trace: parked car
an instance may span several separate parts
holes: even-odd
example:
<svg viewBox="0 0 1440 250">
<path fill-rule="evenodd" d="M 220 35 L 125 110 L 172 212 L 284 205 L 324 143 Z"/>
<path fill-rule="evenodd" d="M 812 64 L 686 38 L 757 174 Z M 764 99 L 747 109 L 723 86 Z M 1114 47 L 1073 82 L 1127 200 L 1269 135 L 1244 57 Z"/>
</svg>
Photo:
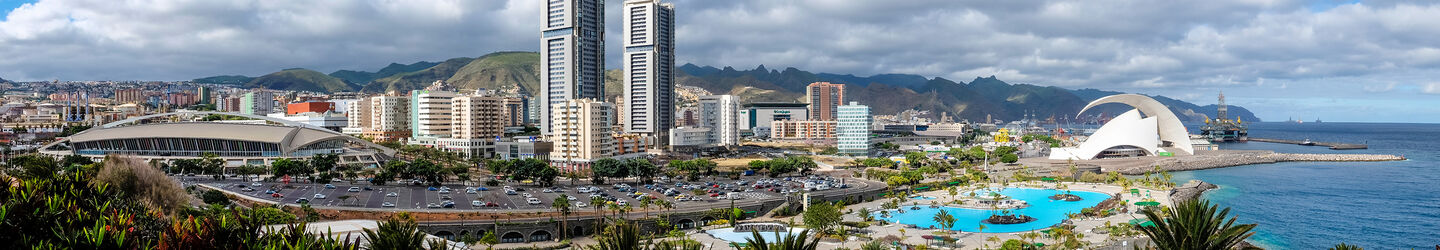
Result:
<svg viewBox="0 0 1440 250">
<path fill-rule="evenodd" d="M 351 187 L 346 191 L 351 192 L 360 192 L 361 190 L 361 188 L 359 187 Z"/>
<path fill-rule="evenodd" d="M 474 189 L 466 189 L 466 193 L 469 194 L 476 194 L 479 192 Z"/>
<path fill-rule="evenodd" d="M 473 200 L 471 204 L 473 208 L 474 207 L 482 207 L 485 205 L 484 202 L 477 200 Z"/>
<path fill-rule="evenodd" d="M 387 197 L 397 197 L 398 195 L 398 194 L 394 192 L 390 192 L 385 195 Z"/>
<path fill-rule="evenodd" d="M 449 194 L 450 192 L 450 190 L 446 189 L 442 189 L 438 191 L 438 193 L 443 194 Z"/>
<path fill-rule="evenodd" d="M 283 198 L 284 196 L 283 194 L 277 193 L 271 193 L 271 197 L 278 198 Z"/>
<path fill-rule="evenodd" d="M 584 202 L 576 202 L 573 204 L 577 207 L 582 208 L 587 207 L 587 204 Z"/>
<path fill-rule="evenodd" d="M 326 184 L 323 186 L 327 189 L 334 189 L 337 187 L 331 184 Z"/>
<path fill-rule="evenodd" d="M 441 208 L 441 206 L 437 204 L 433 203 L 428 203 L 427 206 L 427 208 Z"/>
<path fill-rule="evenodd" d="M 309 200 L 305 198 L 298 198 L 296 201 L 296 203 L 302 204 L 309 203 Z"/>
<path fill-rule="evenodd" d="M 251 183 L 251 186 L 257 186 L 255 187 L 263 186 L 263 184 L 259 182 L 255 182 Z"/>
<path fill-rule="evenodd" d="M 313 195 L 314 199 L 325 199 L 326 197 L 326 195 L 317 193 Z"/>
<path fill-rule="evenodd" d="M 527 203 L 531 205 L 540 205 L 541 203 L 541 202 L 538 198 L 534 198 L 532 197 L 527 199 Z"/>
<path fill-rule="evenodd" d="M 382 207 L 395 207 L 395 204 L 391 202 L 384 202 L 383 204 L 382 202 Z"/>
</svg>

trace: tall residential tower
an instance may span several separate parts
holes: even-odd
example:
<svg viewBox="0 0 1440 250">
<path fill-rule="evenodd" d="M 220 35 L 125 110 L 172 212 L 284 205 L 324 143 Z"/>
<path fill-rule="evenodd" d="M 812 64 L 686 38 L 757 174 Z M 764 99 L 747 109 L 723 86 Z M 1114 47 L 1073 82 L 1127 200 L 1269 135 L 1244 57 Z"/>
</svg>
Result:
<svg viewBox="0 0 1440 250">
<path fill-rule="evenodd" d="M 542 31 L 541 46 L 542 63 L 541 72 L 541 88 L 539 92 L 540 127 L 542 132 L 548 135 L 551 133 L 551 106 L 562 104 L 571 99 L 602 99 L 604 94 L 604 0 L 547 0 L 546 25 Z"/>
<path fill-rule="evenodd" d="M 660 137 L 668 137 L 670 128 L 674 127 L 674 36 L 674 5 L 656 0 L 625 0 L 623 8 L 623 34 L 624 51 L 622 60 L 625 92 L 621 106 L 624 110 L 622 125 L 625 132 Z M 664 142 L 669 140 L 661 139 L 656 141 Z"/>
<path fill-rule="evenodd" d="M 807 98 L 809 102 L 809 113 L 811 120 L 822 121 L 835 121 L 837 116 L 837 107 L 843 105 L 845 101 L 844 94 L 845 85 L 841 84 L 835 84 L 828 82 L 815 82 L 807 86 Z"/>
</svg>

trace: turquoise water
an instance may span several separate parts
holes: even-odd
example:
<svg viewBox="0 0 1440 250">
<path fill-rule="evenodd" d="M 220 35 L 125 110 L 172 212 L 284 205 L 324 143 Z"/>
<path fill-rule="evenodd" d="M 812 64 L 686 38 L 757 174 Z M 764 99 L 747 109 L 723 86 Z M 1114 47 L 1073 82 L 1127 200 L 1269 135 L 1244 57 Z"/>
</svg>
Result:
<svg viewBox="0 0 1440 250">
<path fill-rule="evenodd" d="M 932 200 L 937 199 L 936 197 L 926 196 L 912 196 L 911 199 L 918 200 Z"/>
<path fill-rule="evenodd" d="M 1081 201 L 1071 202 L 1050 200 L 1048 196 L 1065 193 L 1061 190 L 1021 188 L 1007 188 L 999 191 L 1000 194 L 1029 203 L 1029 207 L 1011 210 L 1013 214 L 1023 214 L 1037 219 L 1028 223 L 1004 225 L 992 224 L 985 224 L 984 233 L 1002 233 L 1027 231 L 1045 229 L 1059 223 L 1068 218 L 1066 213 L 1079 213 L 1082 209 L 1095 206 L 1111 196 L 1103 193 L 1082 191 L 1071 191 L 1072 194 L 1082 197 Z M 883 218 L 879 212 L 873 213 L 874 217 L 878 219 L 896 223 L 915 225 L 920 228 L 941 227 L 933 218 L 942 208 L 957 219 L 952 230 L 971 232 L 978 232 L 981 221 L 1001 212 L 1001 210 L 975 209 L 951 207 L 930 208 L 926 206 L 919 206 L 920 210 L 911 210 L 911 206 L 903 206 L 904 213 L 889 212 L 891 218 Z"/>
<path fill-rule="evenodd" d="M 1440 240 L 1440 182 L 1440 124 L 1335 123 L 1254 123 L 1249 130 L 1252 137 L 1356 143 L 1368 143 L 1371 149 L 1338 151 L 1325 148 L 1256 142 L 1220 144 L 1222 149 L 1250 149 L 1297 153 L 1356 153 L 1405 155 L 1409 161 L 1382 162 L 1299 162 L 1257 165 L 1174 173 L 1174 181 L 1182 183 L 1190 179 L 1198 179 L 1217 184 L 1221 188 L 1207 192 L 1202 197 L 1233 209 L 1230 215 L 1238 217 L 1238 223 L 1258 223 L 1251 241 L 1268 249 L 1324 249 L 1342 242 L 1359 245 L 1367 249 L 1432 249 Z"/>
<path fill-rule="evenodd" d="M 750 232 L 736 232 L 731 228 L 721 228 L 719 229 L 706 230 L 705 232 L 719 239 L 730 242 L 743 243 L 747 242 L 747 239 L 752 238 L 753 234 Z M 785 237 L 792 233 L 797 234 L 806 229 L 802 228 L 790 228 L 790 232 L 760 232 L 761 238 L 764 238 L 768 242 L 776 242 L 779 237 Z"/>
</svg>

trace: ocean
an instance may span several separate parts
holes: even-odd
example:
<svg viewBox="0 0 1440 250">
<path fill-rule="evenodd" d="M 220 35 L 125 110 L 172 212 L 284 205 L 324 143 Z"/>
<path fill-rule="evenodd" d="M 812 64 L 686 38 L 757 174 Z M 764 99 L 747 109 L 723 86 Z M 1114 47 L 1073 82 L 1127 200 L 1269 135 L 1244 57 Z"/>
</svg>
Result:
<svg viewBox="0 0 1440 250">
<path fill-rule="evenodd" d="M 1430 249 L 1440 245 L 1440 163 L 1440 124 L 1364 123 L 1288 123 L 1257 123 L 1250 125 L 1250 137 L 1368 144 L 1370 148 L 1365 150 L 1333 150 L 1323 147 L 1253 142 L 1220 144 L 1221 149 L 1256 149 L 1292 153 L 1351 153 L 1404 155 L 1408 161 L 1339 163 L 1333 162 L 1298 162 L 1244 166 L 1174 173 L 1173 180 L 1181 184 L 1193 178 L 1216 184 L 1221 188 L 1206 192 L 1202 197 L 1229 208 L 1239 223 L 1257 223 L 1256 233 L 1249 241 L 1268 249 L 1325 249 L 1342 242 L 1371 249 Z"/>
</svg>

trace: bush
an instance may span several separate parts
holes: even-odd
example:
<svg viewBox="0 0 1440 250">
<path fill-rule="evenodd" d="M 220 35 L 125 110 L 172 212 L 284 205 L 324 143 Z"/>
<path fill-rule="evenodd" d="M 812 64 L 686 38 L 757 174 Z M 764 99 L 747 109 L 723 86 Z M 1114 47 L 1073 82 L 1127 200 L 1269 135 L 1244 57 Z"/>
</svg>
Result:
<svg viewBox="0 0 1440 250">
<path fill-rule="evenodd" d="M 104 165 L 96 176 L 96 181 L 107 184 L 125 194 L 129 198 L 134 198 L 149 207 L 167 212 L 171 212 L 183 207 L 190 201 L 186 191 L 173 181 L 161 171 L 138 159 L 124 156 L 109 156 L 104 161 Z"/>
<path fill-rule="evenodd" d="M 223 192 L 215 190 L 208 190 L 202 193 L 201 198 L 206 204 L 227 205 L 230 203 L 229 199 Z"/>
<path fill-rule="evenodd" d="M 500 185 L 500 183 L 499 181 L 494 179 L 489 179 L 491 180 L 487 180 L 485 183 L 486 186 L 496 186 Z"/>
<path fill-rule="evenodd" d="M 1024 249 L 1025 242 L 1015 239 L 1009 239 L 1004 242 L 1001 248 L 1001 249 L 1006 250 L 1017 250 Z"/>
</svg>

